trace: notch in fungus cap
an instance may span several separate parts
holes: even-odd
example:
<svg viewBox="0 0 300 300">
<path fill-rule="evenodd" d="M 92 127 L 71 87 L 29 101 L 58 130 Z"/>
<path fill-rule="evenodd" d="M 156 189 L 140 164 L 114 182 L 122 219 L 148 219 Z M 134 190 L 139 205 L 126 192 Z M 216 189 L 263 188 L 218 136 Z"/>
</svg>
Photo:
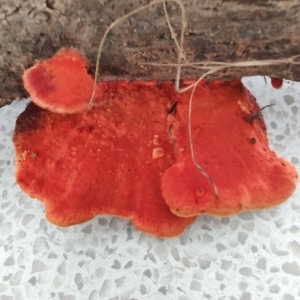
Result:
<svg viewBox="0 0 300 300">
<path fill-rule="evenodd" d="M 191 156 L 190 140 L 187 132 L 189 121 L 189 111 L 190 92 L 183 94 L 176 107 L 177 113 L 172 115 L 169 119 L 170 132 L 177 155 L 177 162 L 164 173 L 162 180 L 163 197 L 173 213 L 179 216 L 195 216 L 203 213 L 222 216 L 233 214 L 246 210 L 265 208 L 276 205 L 286 200 L 295 191 L 298 175 L 295 167 L 285 159 L 279 157 L 269 148 L 265 125 L 259 108 L 255 100 L 243 86 L 240 80 L 234 81 L 216 81 L 209 83 L 205 81 L 199 83 L 195 91 L 191 114 L 191 130 L 195 159 L 214 182 L 218 190 L 217 198 L 212 183 L 196 168 Z"/>
<path fill-rule="evenodd" d="M 157 84 L 157 82 L 147 83 L 110 82 L 109 87 L 108 99 L 104 104 L 81 113 L 67 115 L 54 113 L 42 109 L 31 103 L 18 118 L 13 139 L 16 155 L 16 179 L 21 188 L 32 197 L 36 197 L 45 203 L 47 219 L 60 226 L 67 226 L 84 222 L 100 214 L 108 214 L 130 219 L 137 228 L 152 235 L 160 237 L 172 237 L 180 234 L 196 217 L 182 218 L 172 213 L 162 197 L 161 184 L 161 176 L 175 161 L 173 146 L 169 140 L 167 130 L 167 117 L 168 111 L 177 95 L 174 91 L 171 83 Z"/>
<path fill-rule="evenodd" d="M 78 51 L 72 48 L 63 48 L 51 58 L 37 63 L 32 67 L 26 70 L 23 75 L 24 86 L 29 93 L 33 102 L 40 107 L 58 113 L 67 113 L 67 114 L 79 112 L 86 110 L 93 93 L 94 83 L 94 79 L 87 73 L 88 61 L 80 55 Z M 96 90 L 95 92 L 94 103 L 100 104 L 104 99 L 104 92 L 100 85 L 96 85 Z"/>
</svg>

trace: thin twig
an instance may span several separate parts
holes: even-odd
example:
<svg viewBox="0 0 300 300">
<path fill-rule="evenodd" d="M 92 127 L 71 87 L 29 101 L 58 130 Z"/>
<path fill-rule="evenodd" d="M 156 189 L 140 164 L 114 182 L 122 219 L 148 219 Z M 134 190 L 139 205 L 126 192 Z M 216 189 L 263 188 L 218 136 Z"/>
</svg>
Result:
<svg viewBox="0 0 300 300">
<path fill-rule="evenodd" d="M 217 187 L 213 179 L 201 166 L 197 161 L 195 157 L 194 145 L 193 141 L 192 128 L 192 111 L 194 94 L 197 86 L 204 77 L 208 75 L 210 71 L 200 77 L 193 85 L 192 83 L 192 89 L 191 94 L 189 99 L 188 114 L 188 131 L 189 137 L 190 149 L 192 160 L 194 164 L 198 171 L 202 174 L 212 183 L 216 199 L 218 199 L 219 195 Z"/>
</svg>

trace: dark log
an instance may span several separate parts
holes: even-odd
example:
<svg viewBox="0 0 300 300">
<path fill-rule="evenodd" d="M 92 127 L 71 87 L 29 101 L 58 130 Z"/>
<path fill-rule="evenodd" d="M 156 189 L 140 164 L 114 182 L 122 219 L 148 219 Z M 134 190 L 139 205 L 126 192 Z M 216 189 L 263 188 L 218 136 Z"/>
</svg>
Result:
<svg viewBox="0 0 300 300">
<path fill-rule="evenodd" d="M 1 0 L 0 7 L 0 106 L 27 95 L 22 84 L 22 72 L 37 60 L 48 58 L 62 47 L 75 47 L 91 61 L 91 72 L 94 72 L 98 44 L 105 30 L 113 20 L 150 1 L 143 0 Z M 229 62 L 286 58 L 300 53 L 300 0 L 182 0 L 187 12 L 188 26 L 185 31 L 185 40 L 184 47 L 187 59 L 191 61 L 216 61 Z M 175 79 L 176 68 L 144 66 L 142 62 L 177 63 L 177 50 L 167 25 L 162 4 L 158 4 L 125 20 L 111 31 L 106 41 L 101 61 L 101 80 L 124 79 L 128 80 Z M 230 78 L 255 75 L 263 75 L 300 81 L 300 66 L 286 64 L 261 67 L 239 68 L 228 68 L 210 76 L 210 78 Z M 180 31 L 180 10 L 177 4 L 169 1 L 167 5 L 172 25 L 179 37 Z M 193 68 L 184 68 L 182 74 L 182 78 L 195 78 L 201 76 L 201 71 Z"/>
</svg>

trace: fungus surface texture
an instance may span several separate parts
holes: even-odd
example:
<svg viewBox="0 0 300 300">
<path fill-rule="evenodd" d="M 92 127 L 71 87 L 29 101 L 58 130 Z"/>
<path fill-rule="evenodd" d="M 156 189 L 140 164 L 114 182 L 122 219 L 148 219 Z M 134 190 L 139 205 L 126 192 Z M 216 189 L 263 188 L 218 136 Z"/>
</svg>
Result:
<svg viewBox="0 0 300 300">
<path fill-rule="evenodd" d="M 118 83 L 110 83 L 108 101 L 103 105 L 81 113 L 64 115 L 50 112 L 42 109 L 31 103 L 19 117 L 17 121 L 14 137 L 16 156 L 16 179 L 21 188 L 32 197 L 36 197 L 44 202 L 48 220 L 60 226 L 66 226 L 86 221 L 99 214 L 108 214 L 130 219 L 138 229 L 158 237 L 169 237 L 179 235 L 195 218 L 181 218 L 172 213 L 162 197 L 161 186 L 161 178 L 165 170 L 175 162 L 174 151 L 166 130 L 168 110 L 177 97 L 170 82 L 157 86 L 157 82 L 147 83 Z"/>
<path fill-rule="evenodd" d="M 183 94 L 176 107 L 176 113 L 169 117 L 169 129 L 177 157 L 177 162 L 165 172 L 162 181 L 163 196 L 173 213 L 179 216 L 191 216 L 205 213 L 222 216 L 234 214 L 246 210 L 266 208 L 279 204 L 291 196 L 296 187 L 298 175 L 294 166 L 283 158 L 279 158 L 274 151 L 269 149 L 265 125 L 259 108 L 255 100 L 242 84 L 240 80 L 228 81 L 201 82 L 197 87 L 194 94 L 191 113 L 191 140 L 188 134 L 190 92 Z M 193 141 L 195 160 L 213 180 L 218 190 L 218 197 L 214 191 L 213 185 L 196 167 L 191 158 L 190 140 Z"/>
</svg>

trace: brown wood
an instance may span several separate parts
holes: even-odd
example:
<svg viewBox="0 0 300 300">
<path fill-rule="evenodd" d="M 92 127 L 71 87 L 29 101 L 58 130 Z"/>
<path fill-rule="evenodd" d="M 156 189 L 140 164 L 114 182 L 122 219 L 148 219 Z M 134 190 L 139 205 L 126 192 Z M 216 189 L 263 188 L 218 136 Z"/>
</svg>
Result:
<svg viewBox="0 0 300 300">
<path fill-rule="evenodd" d="M 24 70 L 34 64 L 36 60 L 48 58 L 62 47 L 75 47 L 92 61 L 91 72 L 94 71 L 97 50 L 100 39 L 108 25 L 117 18 L 148 2 L 147 0 L 40 0 L 36 1 L 26 0 L 0 0 L 0 106 L 27 95 L 23 87 L 21 76 Z M 187 12 L 188 26 L 185 32 L 185 52 L 189 61 L 217 61 L 228 62 L 286 58 L 300 53 L 300 0 L 183 0 Z M 142 62 L 176 63 L 177 58 L 176 49 L 166 22 L 162 4 L 158 4 L 150 9 L 139 13 L 124 21 L 111 31 L 106 41 L 101 61 L 101 80 L 122 79 L 130 80 L 137 79 L 149 80 L 154 78 L 164 80 L 175 79 L 175 69 L 168 67 L 151 67 L 142 65 Z M 210 76 L 210 78 L 230 78 L 255 75 L 264 75 L 300 81 L 300 66 L 286 64 L 281 65 L 245 68 L 229 68 Z M 179 36 L 180 32 L 180 8 L 174 3 L 168 2 L 167 6 L 172 24 Z M 200 70 L 189 68 L 182 71 L 182 78 L 195 78 L 201 75 Z"/>
</svg>

